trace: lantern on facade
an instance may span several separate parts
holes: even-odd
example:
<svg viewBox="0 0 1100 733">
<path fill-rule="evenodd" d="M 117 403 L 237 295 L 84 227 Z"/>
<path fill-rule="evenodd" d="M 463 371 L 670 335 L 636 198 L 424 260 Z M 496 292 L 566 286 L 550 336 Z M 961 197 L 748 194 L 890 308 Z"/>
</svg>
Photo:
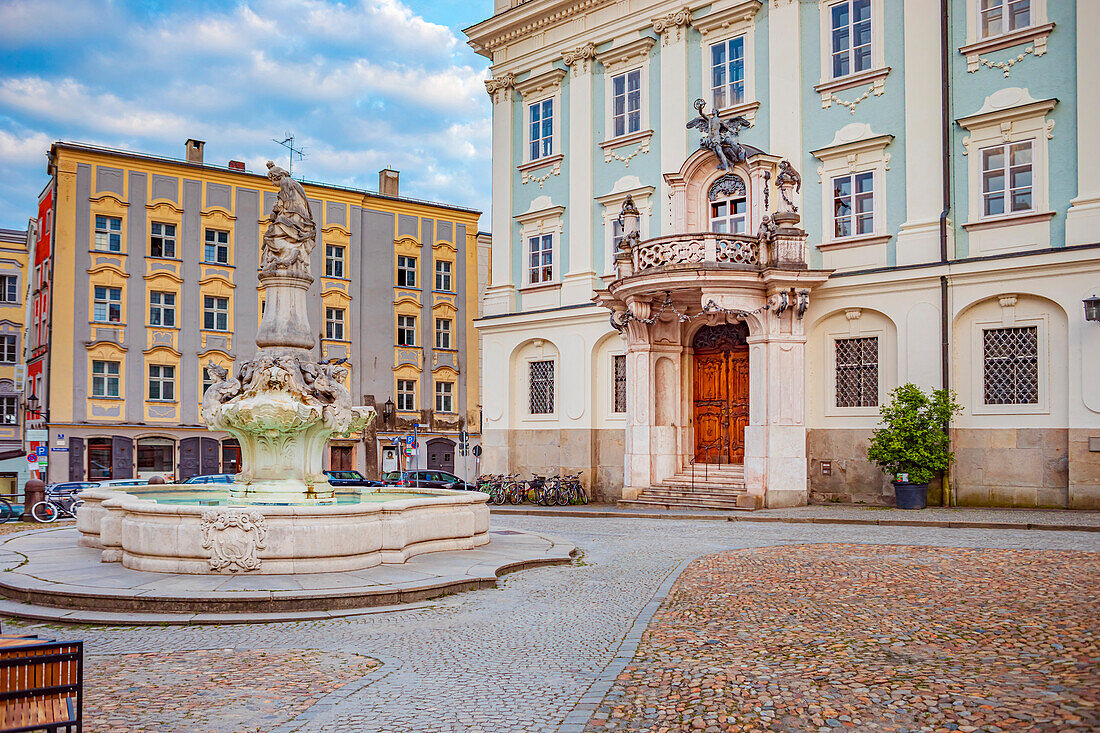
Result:
<svg viewBox="0 0 1100 733">
<path fill-rule="evenodd" d="M 1085 313 L 1085 319 L 1088 321 L 1100 322 L 1100 297 L 1093 295 L 1083 301 Z"/>
</svg>

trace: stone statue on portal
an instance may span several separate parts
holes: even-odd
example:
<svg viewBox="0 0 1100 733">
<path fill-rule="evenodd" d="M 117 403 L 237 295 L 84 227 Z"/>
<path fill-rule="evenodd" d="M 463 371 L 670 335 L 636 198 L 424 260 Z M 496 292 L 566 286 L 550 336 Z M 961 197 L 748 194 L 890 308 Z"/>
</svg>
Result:
<svg viewBox="0 0 1100 733">
<path fill-rule="evenodd" d="M 279 186 L 279 191 L 269 219 L 269 224 L 263 236 L 263 246 L 260 266 L 261 274 L 285 274 L 310 276 L 309 256 L 315 246 L 316 228 L 305 192 L 301 184 L 291 178 L 288 172 L 268 160 L 268 178 Z"/>
<path fill-rule="evenodd" d="M 746 151 L 739 141 L 739 131 L 752 125 L 744 116 L 737 116 L 724 121 L 715 108 L 709 113 L 705 113 L 706 101 L 697 98 L 693 106 L 700 115 L 687 123 L 686 127 L 697 129 L 701 134 L 700 147 L 714 152 L 719 159 L 718 170 L 730 170 L 735 165 L 747 159 Z"/>
</svg>

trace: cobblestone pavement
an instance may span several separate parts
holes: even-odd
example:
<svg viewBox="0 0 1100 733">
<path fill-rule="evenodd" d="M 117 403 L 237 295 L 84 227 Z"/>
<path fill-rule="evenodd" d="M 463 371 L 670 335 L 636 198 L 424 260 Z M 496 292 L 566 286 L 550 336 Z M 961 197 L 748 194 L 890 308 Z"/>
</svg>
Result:
<svg viewBox="0 0 1100 733">
<path fill-rule="evenodd" d="M 637 651 L 590 722 L 587 731 L 828 731 L 849 729 L 891 731 L 1100 730 L 1099 555 L 1081 552 L 897 547 L 827 544 L 734 551 L 700 558 L 685 570 L 650 624 Z"/>
<path fill-rule="evenodd" d="M 494 519 L 494 528 L 511 527 L 555 535 L 579 544 L 585 555 L 572 565 L 532 569 L 504 577 L 498 589 L 456 594 L 413 609 L 329 621 L 233 626 L 38 628 L 43 637 L 84 638 L 90 661 L 87 688 L 108 690 L 116 705 L 130 704 L 151 691 L 164 699 L 157 712 L 166 723 L 131 730 L 181 730 L 197 715 L 196 698 L 186 691 L 209 683 L 187 676 L 196 663 L 183 652 L 232 649 L 241 654 L 265 653 L 270 676 L 235 688 L 233 710 L 257 712 L 244 731 L 373 731 L 421 733 L 556 732 L 588 690 L 612 682 L 619 672 L 613 660 L 636 619 L 671 573 L 685 560 L 722 551 L 810 543 L 844 543 L 1092 552 L 1100 551 L 1100 535 L 1087 533 L 797 524 L 778 524 L 509 516 Z M 353 654 L 378 659 L 381 666 L 366 673 L 346 664 L 339 673 L 346 683 L 300 713 L 300 702 L 314 699 L 316 689 L 301 687 L 322 658 Z M 117 684 L 138 656 L 151 686 Z M 109 716 L 89 708 L 89 730 L 100 730 Z M 838 576 L 831 574 L 820 579 L 826 593 Z M 1077 567 L 1062 568 L 1070 579 L 1080 576 Z M 5 630 L 34 625 L 4 621 Z M 315 651 L 309 662 L 289 661 Z M 282 706 L 265 702 L 273 697 L 286 702 Z M 828 627 L 817 628 L 826 642 Z"/>
</svg>

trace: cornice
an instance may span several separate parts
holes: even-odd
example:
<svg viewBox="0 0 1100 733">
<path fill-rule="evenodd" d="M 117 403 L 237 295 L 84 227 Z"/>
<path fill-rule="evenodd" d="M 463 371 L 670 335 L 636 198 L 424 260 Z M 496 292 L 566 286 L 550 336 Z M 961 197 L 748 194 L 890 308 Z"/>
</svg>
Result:
<svg viewBox="0 0 1100 733">
<path fill-rule="evenodd" d="M 744 0 L 722 10 L 713 11 L 702 17 L 694 19 L 691 23 L 702 35 L 704 39 L 714 34 L 723 32 L 731 28 L 751 22 L 763 4 L 760 0 Z"/>
<path fill-rule="evenodd" d="M 656 39 L 650 36 L 644 36 L 635 40 L 616 45 L 605 51 L 596 53 L 596 59 L 610 72 L 636 63 L 647 57 L 652 46 L 656 43 Z"/>
<path fill-rule="evenodd" d="M 526 79 L 515 83 L 514 87 L 522 97 L 527 98 L 538 95 L 547 90 L 558 86 L 567 73 L 565 69 L 551 68 L 550 70 L 539 74 L 533 74 Z"/>
<path fill-rule="evenodd" d="M 469 45 L 481 55 L 491 58 L 493 51 L 534 32 L 543 30 L 565 21 L 574 16 L 611 3 L 617 0 L 558 0 L 550 3 L 523 3 L 498 14 L 483 22 L 465 29 Z"/>
<path fill-rule="evenodd" d="M 587 72 L 591 67 L 591 61 L 597 57 L 596 44 L 591 41 L 575 49 L 563 52 L 561 56 L 562 60 L 566 66 L 572 68 L 575 75 L 582 72 Z"/>
</svg>

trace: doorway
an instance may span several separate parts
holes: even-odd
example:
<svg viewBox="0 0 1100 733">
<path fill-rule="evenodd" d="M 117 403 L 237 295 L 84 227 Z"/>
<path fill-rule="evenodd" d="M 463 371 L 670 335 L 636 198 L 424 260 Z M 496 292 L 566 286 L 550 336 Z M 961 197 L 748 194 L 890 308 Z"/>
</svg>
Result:
<svg viewBox="0 0 1100 733">
<path fill-rule="evenodd" d="M 330 445 L 330 470 L 337 471 L 349 471 L 354 470 L 354 450 L 353 446 L 343 445 Z"/>
<path fill-rule="evenodd" d="M 749 358 L 747 342 L 748 330 L 744 323 L 702 327 L 693 337 L 693 422 L 695 438 L 695 461 L 706 463 L 727 463 L 742 464 L 744 460 L 744 433 L 749 421 Z"/>
<path fill-rule="evenodd" d="M 428 461 L 427 468 L 445 471 L 453 474 L 455 467 L 454 451 L 456 443 L 448 438 L 435 438 L 427 443 Z"/>
</svg>

